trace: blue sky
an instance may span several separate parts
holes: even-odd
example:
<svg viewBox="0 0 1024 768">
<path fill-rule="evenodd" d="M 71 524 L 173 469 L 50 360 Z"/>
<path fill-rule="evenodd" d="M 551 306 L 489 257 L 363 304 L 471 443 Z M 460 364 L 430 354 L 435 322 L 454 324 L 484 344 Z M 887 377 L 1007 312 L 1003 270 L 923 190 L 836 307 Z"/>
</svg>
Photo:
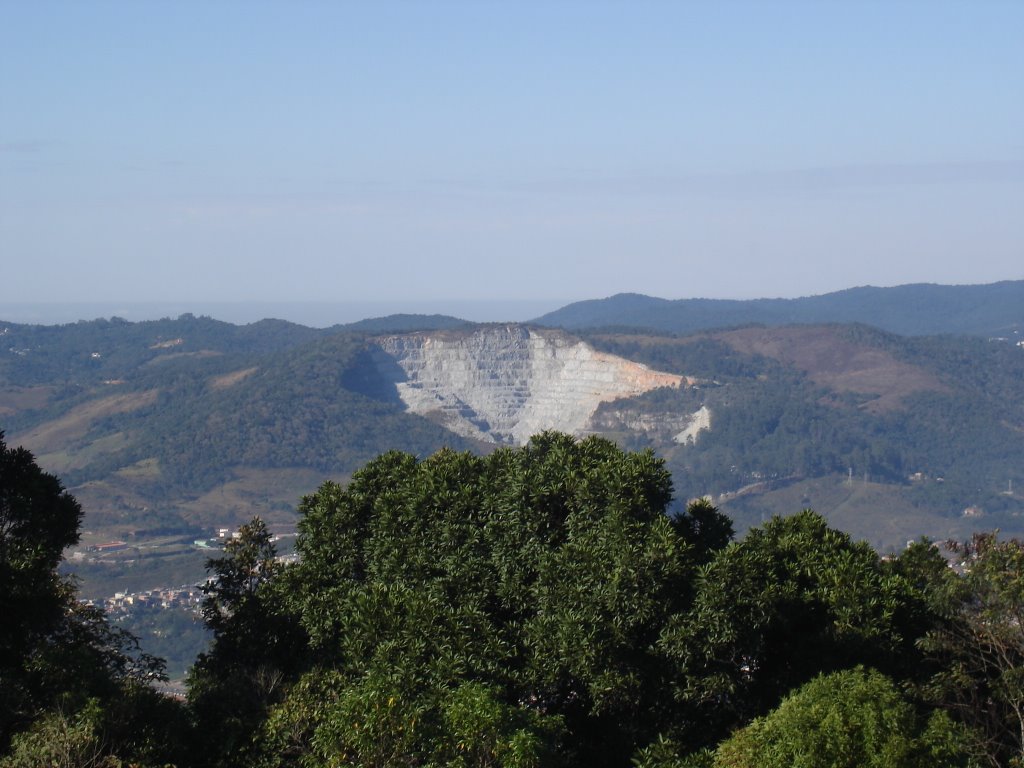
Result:
<svg viewBox="0 0 1024 768">
<path fill-rule="evenodd" d="M 1024 276 L 1024 2 L 843 2 L 601 2 L 65 2 L 0 0 L 0 305 L 41 302 L 386 302 L 445 312 L 445 302 L 567 301 L 633 291 L 670 298 L 798 296 L 866 284 L 979 283 Z"/>
</svg>

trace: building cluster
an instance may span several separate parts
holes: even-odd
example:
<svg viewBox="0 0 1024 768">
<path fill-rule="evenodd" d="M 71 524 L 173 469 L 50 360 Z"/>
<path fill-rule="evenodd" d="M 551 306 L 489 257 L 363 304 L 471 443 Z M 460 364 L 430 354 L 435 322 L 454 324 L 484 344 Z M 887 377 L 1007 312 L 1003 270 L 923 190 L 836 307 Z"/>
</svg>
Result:
<svg viewBox="0 0 1024 768">
<path fill-rule="evenodd" d="M 158 609 L 184 609 L 199 612 L 204 596 L 201 586 L 182 586 L 170 588 L 159 588 L 135 593 L 121 592 L 100 601 L 90 601 L 90 604 L 103 608 L 109 615 L 127 614 L 135 610 L 147 608 Z"/>
<path fill-rule="evenodd" d="M 122 616 L 141 610 L 184 609 L 199 613 L 205 596 L 202 585 L 187 585 L 175 587 L 161 587 L 138 592 L 117 592 L 113 596 L 97 600 L 87 600 L 86 604 L 101 608 L 112 616 Z M 105 554 L 120 552 L 131 548 L 127 541 L 113 540 L 108 542 L 89 546 L 84 550 L 76 550 L 70 554 L 69 558 L 72 562 L 97 560 Z M 228 541 L 241 537 L 240 531 L 227 527 L 214 528 L 214 538 L 193 540 L 192 545 L 204 549 L 221 549 Z M 289 564 L 298 562 L 298 554 L 293 551 L 275 558 L 278 563 Z M 272 535 L 271 541 L 276 543 L 285 538 L 295 538 L 294 530 Z"/>
</svg>

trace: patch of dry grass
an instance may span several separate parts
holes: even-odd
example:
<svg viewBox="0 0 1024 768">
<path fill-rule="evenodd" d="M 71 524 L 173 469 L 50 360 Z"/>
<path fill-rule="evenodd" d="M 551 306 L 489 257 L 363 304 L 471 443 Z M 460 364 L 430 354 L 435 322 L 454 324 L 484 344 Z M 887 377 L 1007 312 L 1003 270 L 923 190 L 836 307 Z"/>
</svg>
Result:
<svg viewBox="0 0 1024 768">
<path fill-rule="evenodd" d="M 258 367 L 256 366 L 213 377 L 210 382 L 210 386 L 214 389 L 224 389 L 233 386 L 257 371 Z"/>
<path fill-rule="evenodd" d="M 843 338 L 833 327 L 793 326 L 777 328 L 747 328 L 713 334 L 713 338 L 717 338 L 742 354 L 754 354 L 774 359 L 803 371 L 815 383 L 837 392 L 846 392 L 876 396 L 862 407 L 876 413 L 898 408 L 906 395 L 921 391 L 947 391 L 947 387 L 931 372 L 898 360 L 892 354 Z"/>
<path fill-rule="evenodd" d="M 133 392 L 102 397 L 76 406 L 60 417 L 39 425 L 27 431 L 11 437 L 10 443 L 24 446 L 38 455 L 55 454 L 65 451 L 74 441 L 82 439 L 92 427 L 95 422 L 114 414 L 129 412 L 152 404 L 157 398 L 158 390 L 150 390 L 143 392 Z"/>
</svg>

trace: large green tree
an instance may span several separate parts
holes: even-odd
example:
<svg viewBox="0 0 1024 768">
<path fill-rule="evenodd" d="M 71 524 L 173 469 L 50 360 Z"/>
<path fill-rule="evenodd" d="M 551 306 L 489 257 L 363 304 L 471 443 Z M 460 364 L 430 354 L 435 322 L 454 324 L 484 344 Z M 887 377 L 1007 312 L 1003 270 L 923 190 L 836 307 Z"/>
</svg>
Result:
<svg viewBox="0 0 1024 768">
<path fill-rule="evenodd" d="M 500 449 L 485 457 L 444 450 L 422 460 L 397 451 L 381 455 L 357 473 L 345 488 L 329 482 L 303 501 L 298 546 L 300 563 L 256 589 L 265 613 L 296 624 L 308 638 L 302 675 L 289 677 L 287 695 L 272 707 L 259 735 L 261 757 L 270 763 L 326 764 L 340 755 L 353 763 L 528 764 L 559 762 L 619 765 L 671 723 L 671 692 L 658 639 L 669 618 L 688 604 L 697 561 L 728 538 L 728 525 L 706 504 L 695 518 L 666 516 L 672 492 L 668 471 L 651 453 L 625 453 L 606 440 L 544 433 L 521 449 Z M 219 663 L 216 643 L 206 668 Z"/>
<path fill-rule="evenodd" d="M 78 530 L 82 512 L 76 500 L 65 491 L 57 478 L 44 472 L 37 466 L 31 453 L 23 448 L 7 448 L 0 431 L 0 586 L 0 614 L 6 618 L 0 625 L 0 661 L 5 689 L 16 683 L 13 666 L 44 638 L 59 622 L 66 604 L 66 589 L 56 571 L 64 549 L 78 541 Z"/>
<path fill-rule="evenodd" d="M 135 637 L 109 624 L 101 610 L 78 603 L 74 583 L 56 572 L 64 549 L 78 541 L 81 507 L 56 478 L 40 469 L 29 450 L 7 447 L 0 432 L 0 617 L 0 756 L 14 743 L 17 760 L 30 758 L 35 744 L 44 744 L 60 738 L 83 739 L 103 757 L 115 751 L 135 761 L 164 762 L 173 752 L 170 744 L 175 725 L 181 723 L 180 708 L 148 687 L 149 682 L 163 677 L 163 663 L 141 652 Z"/>
<path fill-rule="evenodd" d="M 890 678 L 876 671 L 859 667 L 817 677 L 786 697 L 778 708 L 737 732 L 719 746 L 708 768 L 720 768 L 966 768 L 972 764 L 965 746 L 966 734 L 943 712 L 921 713 Z"/>
<path fill-rule="evenodd" d="M 57 574 L 57 567 L 65 547 L 77 542 L 82 510 L 75 499 L 65 491 L 57 478 L 44 472 L 37 466 L 31 453 L 23 448 L 8 448 L 0 432 L 0 614 L 4 619 L 0 624 L 0 750 L 8 743 L 12 731 L 30 722 L 39 708 L 55 698 L 61 687 L 62 666 L 49 661 L 53 656 L 63 654 L 65 647 L 55 641 L 72 627 L 65 620 L 73 607 L 71 586 Z"/>
<path fill-rule="evenodd" d="M 776 518 L 748 533 L 745 539 L 719 550 L 699 575 L 695 598 L 689 609 L 674 616 L 661 641 L 665 654 L 676 663 L 677 698 L 691 706 L 691 720 L 678 726 L 688 737 L 712 744 L 746 722 L 774 708 L 784 695 L 823 671 L 837 670 L 863 663 L 907 675 L 919 658 L 913 642 L 927 629 L 928 613 L 924 598 L 909 580 L 885 565 L 868 545 L 851 541 L 848 535 L 830 528 L 821 516 L 807 510 L 787 518 Z"/>
<path fill-rule="evenodd" d="M 238 534 L 226 543 L 223 556 L 209 559 L 207 565 L 210 576 L 204 589 L 206 594 L 202 610 L 205 621 L 214 634 L 211 648 L 197 659 L 189 677 L 190 699 L 197 730 L 197 743 L 207 759 L 230 758 L 240 762 L 245 760 L 252 733 L 266 715 L 268 707 L 280 699 L 282 684 L 289 673 L 299 668 L 305 653 L 305 637 L 296 618 L 281 612 L 266 588 L 280 569 L 271 535 L 264 522 L 258 517 L 240 527 Z"/>
<path fill-rule="evenodd" d="M 444 450 L 423 459 L 401 452 L 384 453 L 357 472 L 346 486 L 328 482 L 302 502 L 297 564 L 277 570 L 260 527 L 251 528 L 213 568 L 218 578 L 207 613 L 217 639 L 194 673 L 191 694 L 197 716 L 215 738 L 206 754 L 222 765 L 300 766 L 485 765 L 682 765 L 680 756 L 717 743 L 777 707 L 787 694 L 821 674 L 865 664 L 906 682 L 923 658 L 914 643 L 930 626 L 928 588 L 910 562 L 891 566 L 810 511 L 770 522 L 731 544 L 731 524 L 706 500 L 694 502 L 681 514 L 670 513 L 672 485 L 662 462 L 649 452 L 626 453 L 607 440 L 543 432 L 521 449 L 499 449 L 484 457 Z"/>
</svg>

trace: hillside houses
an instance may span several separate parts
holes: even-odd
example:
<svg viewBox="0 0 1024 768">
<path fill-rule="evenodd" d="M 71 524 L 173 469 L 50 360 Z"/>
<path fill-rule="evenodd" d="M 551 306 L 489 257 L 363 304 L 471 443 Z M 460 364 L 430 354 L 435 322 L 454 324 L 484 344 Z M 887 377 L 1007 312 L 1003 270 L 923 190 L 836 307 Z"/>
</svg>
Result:
<svg viewBox="0 0 1024 768">
<path fill-rule="evenodd" d="M 160 588 L 133 593 L 127 592 L 119 592 L 112 596 L 99 601 L 87 601 L 87 603 L 102 608 L 110 615 L 126 614 L 141 608 L 162 609 L 186 609 L 199 613 L 204 595 L 201 587 L 189 585 L 169 588 Z"/>
</svg>

